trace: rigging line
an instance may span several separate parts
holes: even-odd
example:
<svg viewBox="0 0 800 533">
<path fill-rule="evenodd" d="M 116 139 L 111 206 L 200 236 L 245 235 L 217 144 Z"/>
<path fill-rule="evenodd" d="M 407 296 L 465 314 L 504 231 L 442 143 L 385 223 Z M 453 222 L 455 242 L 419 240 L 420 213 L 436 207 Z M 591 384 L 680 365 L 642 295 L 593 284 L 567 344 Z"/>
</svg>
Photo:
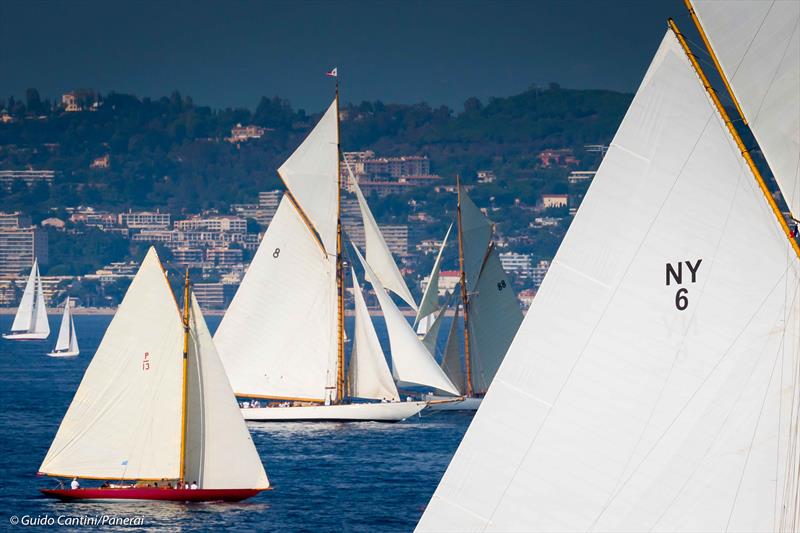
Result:
<svg viewBox="0 0 800 533">
<path fill-rule="evenodd" d="M 624 270 L 619 281 L 608 299 L 588 337 L 560 386 L 552 402 L 554 408 L 563 391 L 581 360 L 616 296 L 636 258 L 637 258 L 649 235 L 658 220 L 664 208 L 688 163 L 690 157 L 696 149 L 700 141 L 699 135 L 685 159 L 680 169 L 665 195 L 652 220 L 646 229 Z M 517 463 L 514 473 L 491 512 L 489 519 L 492 519 L 500 502 L 504 497 L 511 483 L 518 474 L 520 465 L 535 444 L 542 429 L 549 419 L 553 409 L 551 407 L 546 413 L 521 459 Z M 703 132 L 707 128 L 714 116 L 713 111 L 709 113 Z M 590 530 L 599 518 L 599 515 L 589 528 Z"/>
<path fill-rule="evenodd" d="M 796 478 L 797 464 L 797 448 L 798 430 L 797 425 L 792 422 L 797 419 L 798 399 L 798 372 L 797 357 L 792 357 L 792 375 L 793 381 L 791 403 L 789 407 L 789 425 L 787 429 L 788 440 L 785 458 L 787 474 L 785 478 L 782 492 L 784 504 L 782 508 L 781 524 L 783 524 L 785 513 L 786 502 L 790 499 L 791 494 L 797 490 L 797 485 L 793 482 Z M 785 299 L 784 309 L 790 309 L 789 314 L 791 319 L 791 309 L 794 309 L 797 299 L 800 295 L 800 291 L 796 290 L 791 302 L 787 307 Z M 780 436 L 780 415 L 783 411 L 783 394 L 780 398 L 779 422 L 778 427 Z M 780 457 L 776 455 L 776 481 L 779 476 Z M 785 358 L 786 340 L 784 331 L 782 342 L 784 349 L 784 360 Z M 796 510 L 797 497 L 796 493 L 793 499 Z M 782 367 L 781 385 L 783 382 L 783 369 L 785 363 Z M 790 254 L 787 249 L 787 260 L 790 260 Z M 778 488 L 776 483 L 775 491 L 777 500 L 777 492 Z M 787 267 L 787 286 L 789 281 Z M 788 286 L 784 291 L 788 294 Z M 783 322 L 786 323 L 786 315 Z"/>
<path fill-rule="evenodd" d="M 767 85 L 767 91 L 765 91 L 751 122 L 757 119 L 763 107 L 767 95 L 772 87 L 780 69 L 780 66 L 783 62 L 792 44 L 792 38 L 797 32 L 800 25 L 800 17 L 793 28 L 792 35 L 788 40 L 787 45 L 784 49 L 780 60 Z"/>
<path fill-rule="evenodd" d="M 646 421 L 643 425 L 635 444 L 632 448 L 624 467 L 621 471 L 614 488 L 602 511 L 595 519 L 590 527 L 594 526 L 613 501 L 617 492 L 621 489 L 620 484 L 645 434 L 649 428 L 655 414 L 676 367 L 680 353 L 684 346 L 692 323 L 703 301 L 704 291 L 713 271 L 721 244 L 725 238 L 727 229 L 732 217 L 737 198 L 743 185 L 742 181 L 746 171 L 742 160 L 739 164 L 739 172 L 732 197 L 729 202 L 727 213 L 723 226 L 719 233 L 710 264 L 708 276 L 702 286 L 699 299 L 697 305 L 693 306 L 692 312 L 682 336 L 680 344 L 676 350 L 668 373 L 663 382 L 658 395 L 652 405 Z M 685 166 L 694 154 L 700 141 L 705 137 L 714 115 L 712 110 L 691 151 L 687 156 L 684 165 Z M 682 167 L 677 179 L 681 177 L 683 171 Z"/>
<path fill-rule="evenodd" d="M 748 44 L 739 62 L 734 69 L 730 76 L 731 82 L 737 74 L 745 58 L 748 54 L 756 38 L 760 32 L 763 26 L 771 11 L 775 4 L 775 0 L 773 0 L 770 5 L 764 17 L 760 23 L 752 38 Z"/>
</svg>

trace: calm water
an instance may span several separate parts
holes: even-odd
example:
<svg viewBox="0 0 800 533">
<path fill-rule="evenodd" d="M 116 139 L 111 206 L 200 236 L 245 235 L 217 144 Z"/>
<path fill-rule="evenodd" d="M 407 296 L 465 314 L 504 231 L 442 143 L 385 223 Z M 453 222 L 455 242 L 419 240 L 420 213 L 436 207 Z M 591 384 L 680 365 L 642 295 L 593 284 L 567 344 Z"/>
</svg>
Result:
<svg viewBox="0 0 800 533">
<path fill-rule="evenodd" d="M 40 497 L 38 489 L 55 484 L 51 479 L 34 476 L 111 317 L 100 316 L 75 316 L 75 321 L 82 353 L 77 359 L 61 360 L 44 356 L 55 340 L 60 316 L 51 316 L 51 338 L 45 342 L 0 342 L 0 529 L 29 530 L 38 528 L 9 526 L 11 516 L 108 515 L 142 517 L 145 529 L 184 530 L 248 530 L 328 532 L 395 532 L 412 531 L 472 418 L 464 413 L 445 413 L 414 418 L 399 424 L 254 424 L 249 427 L 275 490 L 239 504 L 66 504 Z M 0 330 L 7 331 L 14 317 L 0 314 Z M 215 330 L 220 317 L 208 317 L 209 326 Z M 74 529 L 61 526 L 60 531 Z"/>
</svg>

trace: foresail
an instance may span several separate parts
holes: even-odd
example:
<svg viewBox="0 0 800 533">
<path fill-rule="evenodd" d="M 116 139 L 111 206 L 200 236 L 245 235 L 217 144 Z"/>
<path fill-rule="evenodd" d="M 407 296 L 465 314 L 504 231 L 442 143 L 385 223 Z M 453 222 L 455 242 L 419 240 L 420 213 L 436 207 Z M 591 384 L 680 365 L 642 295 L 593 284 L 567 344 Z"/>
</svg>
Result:
<svg viewBox="0 0 800 533">
<path fill-rule="evenodd" d="M 799 265 L 779 224 L 673 33 L 667 32 L 531 307 L 483 402 L 418 526 L 418 531 L 768 531 L 796 529 L 797 431 L 798 384 L 796 377 L 800 347 Z"/>
<path fill-rule="evenodd" d="M 79 351 L 79 346 L 78 342 L 77 335 L 74 324 L 74 318 L 70 314 L 70 338 L 69 351 L 78 355 Z"/>
<path fill-rule="evenodd" d="M 392 375 L 399 385 L 416 385 L 434 388 L 457 396 L 458 391 L 434 360 L 417 336 L 412 327 L 394 303 L 358 250 L 354 247 L 355 252 L 366 272 L 366 279 L 371 282 L 383 313 L 388 333 L 391 350 L 392 366 Z"/>
<path fill-rule="evenodd" d="M 465 394 L 466 390 L 466 384 L 459 342 L 461 336 L 459 333 L 459 305 L 457 304 L 455 308 L 455 312 L 450 326 L 441 366 L 445 373 L 457 388 L 460 394 Z"/>
<path fill-rule="evenodd" d="M 184 479 L 189 483 L 196 481 L 201 489 L 218 489 L 269 488 L 269 482 L 261 460 L 243 418 L 196 298 L 192 293 L 190 317 L 190 337 L 187 367 L 187 402 Z"/>
<path fill-rule="evenodd" d="M 693 0 L 692 4 L 753 133 L 761 148 L 793 216 L 800 219 L 800 2 L 793 0 L 764 1 L 760 0 L 739 0 L 735 2 L 724 2 L 709 0 Z"/>
<path fill-rule="evenodd" d="M 303 142 L 277 171 L 292 195 L 313 226 L 328 253 L 336 253 L 339 183 L 338 171 L 339 167 L 338 143 L 337 104 L 335 100 Z"/>
<path fill-rule="evenodd" d="M 349 373 L 350 395 L 357 398 L 399 400 L 399 395 L 371 319 L 356 276 L 355 270 L 351 268 L 355 305 L 355 328 L 353 348 L 350 358 Z"/>
<path fill-rule="evenodd" d="M 34 260 L 19 306 L 12 325 L 11 332 L 29 331 L 34 322 L 34 301 L 36 294 L 36 283 L 38 271 L 38 262 Z"/>
<path fill-rule="evenodd" d="M 468 292 L 473 291 L 487 252 L 492 234 L 492 223 L 469 198 L 464 187 L 459 187 L 459 207 L 461 216 L 460 223 L 461 228 L 460 237 L 460 244 L 463 250 L 463 267 L 465 274 L 465 279 Z"/>
<path fill-rule="evenodd" d="M 443 240 L 430 275 L 428 284 L 423 294 L 415 320 L 415 326 L 419 325 L 423 318 L 428 317 L 438 309 L 438 296 L 439 276 L 443 253 L 446 246 L 448 238 L 452 229 L 453 225 L 451 224 L 448 229 Z"/>
<path fill-rule="evenodd" d="M 284 195 L 247 272 L 213 338 L 235 393 L 244 395 L 324 401 L 327 387 L 335 384 L 337 344 L 336 256 L 324 254 L 310 233 L 291 199 Z"/>
<path fill-rule="evenodd" d="M 71 328 L 70 301 L 67 297 L 65 304 L 64 310 L 55 347 L 55 351 L 66 351 L 70 346 L 70 332 Z"/>
<path fill-rule="evenodd" d="M 32 332 L 49 335 L 50 329 L 43 289 L 42 286 L 41 277 L 39 273 L 38 265 L 35 265 L 36 275 L 36 293 L 34 301 L 33 321 L 30 328 Z"/>
<path fill-rule="evenodd" d="M 179 477 L 181 433 L 182 367 L 183 334 L 181 320 L 171 291 L 155 250 L 151 248 L 131 284 L 86 371 L 40 469 L 45 474 L 68 477 L 73 476 L 106 479 L 158 479 Z"/>
<path fill-rule="evenodd" d="M 473 392 L 479 394 L 486 393 L 523 319 L 522 313 L 509 279 L 503 268 L 496 250 L 492 244 L 475 287 L 469 298 L 470 373 Z"/>
<path fill-rule="evenodd" d="M 385 287 L 396 294 L 416 311 L 417 305 L 404 280 L 375 219 L 348 165 L 349 178 L 356 195 L 362 216 L 365 235 L 366 258 L 372 269 Z"/>
</svg>

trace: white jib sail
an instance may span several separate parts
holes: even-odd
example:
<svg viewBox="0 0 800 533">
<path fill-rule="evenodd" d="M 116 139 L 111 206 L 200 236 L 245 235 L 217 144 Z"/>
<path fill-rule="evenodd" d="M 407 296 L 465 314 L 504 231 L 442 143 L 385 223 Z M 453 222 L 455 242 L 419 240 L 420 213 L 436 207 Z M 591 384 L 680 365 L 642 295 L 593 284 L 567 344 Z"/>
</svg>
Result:
<svg viewBox="0 0 800 533">
<path fill-rule="evenodd" d="M 64 306 L 64 310 L 54 351 L 57 352 L 67 351 L 70 347 L 71 343 L 71 331 L 75 331 L 71 326 L 70 299 L 71 298 L 67 297 Z"/>
<path fill-rule="evenodd" d="M 480 394 L 487 391 L 523 319 L 523 315 L 509 279 L 503 268 L 494 245 L 491 245 L 490 250 L 479 276 L 475 288 L 469 298 L 469 312 L 470 370 L 473 392 Z"/>
<path fill-rule="evenodd" d="M 462 361 L 461 352 L 459 347 L 460 335 L 458 330 L 459 318 L 459 305 L 456 303 L 455 312 L 450 327 L 442 360 L 441 366 L 445 373 L 456 386 L 461 394 L 466 393 L 466 384 Z"/>
<path fill-rule="evenodd" d="M 415 321 L 415 327 L 423 323 L 423 319 L 432 315 L 438 309 L 438 295 L 439 275 L 441 267 L 443 252 L 446 246 L 453 224 L 451 224 L 446 233 L 436 258 L 429 278 L 429 282 L 423 294 Z M 417 332 L 424 334 L 433 322 L 427 324 L 424 331 L 420 332 L 418 328 Z"/>
<path fill-rule="evenodd" d="M 36 295 L 36 286 L 38 275 L 38 263 L 36 258 L 29 274 L 11 330 L 13 332 L 23 332 L 31 330 L 34 323 L 34 302 Z"/>
<path fill-rule="evenodd" d="M 416 385 L 434 388 L 451 394 L 458 395 L 458 390 L 450 381 L 417 336 L 412 327 L 394 303 L 356 247 L 353 247 L 365 270 L 367 280 L 372 284 L 384 316 L 390 344 L 392 364 L 392 375 L 399 385 Z"/>
<path fill-rule="evenodd" d="M 175 301 L 155 250 L 151 247 L 122 301 L 86 371 L 40 469 L 42 473 L 57 476 L 73 476 L 106 479 L 147 479 L 178 478 L 180 469 L 183 329 Z"/>
<path fill-rule="evenodd" d="M 793 480 L 797 480 L 797 371 L 800 348 L 799 264 L 784 233 L 673 33 L 667 32 L 533 303 L 481 406 L 419 524 L 417 531 L 770 531 L 795 527 L 782 521 L 781 513 L 794 505 Z"/>
<path fill-rule="evenodd" d="M 366 305 L 354 269 L 351 269 L 355 303 L 355 328 L 353 348 L 350 359 L 349 372 L 350 396 L 357 398 L 399 400 L 399 395 Z"/>
<path fill-rule="evenodd" d="M 269 487 L 269 482 L 261 460 L 243 418 L 197 301 L 192 293 L 190 313 L 190 337 L 187 367 L 187 401 L 184 479 L 189 483 L 196 481 L 201 489 L 235 489 L 252 488 L 265 489 Z"/>
<path fill-rule="evenodd" d="M 303 142 L 277 171 L 319 236 L 328 253 L 335 253 L 337 232 L 339 181 L 338 173 L 339 167 L 338 145 L 337 104 L 335 99 L 318 123 Z"/>
<path fill-rule="evenodd" d="M 463 251 L 463 265 L 468 292 L 473 292 L 489 246 L 492 234 L 492 223 L 480 210 L 468 196 L 464 187 L 459 188 L 459 207 L 461 214 L 461 230 L 459 237 Z"/>
<path fill-rule="evenodd" d="M 800 218 L 800 2 L 793 0 L 764 1 L 760 0 L 740 0 L 732 2 L 693 0 L 692 4 L 753 133 L 760 146 L 794 218 Z"/>
<path fill-rule="evenodd" d="M 34 301 L 33 321 L 31 325 L 31 332 L 49 335 L 50 329 L 43 289 L 42 286 L 41 277 L 39 273 L 38 265 L 34 265 L 36 273 L 36 293 Z"/>
<path fill-rule="evenodd" d="M 239 395 L 304 399 L 324 401 L 327 387 L 336 374 L 337 336 L 336 257 L 323 253 L 290 198 L 284 195 L 237 292 L 215 334 L 215 344 L 235 392 Z"/>
<path fill-rule="evenodd" d="M 70 335 L 69 352 L 77 354 L 80 352 L 79 348 L 76 331 L 74 323 L 74 319 L 70 311 Z"/>
<path fill-rule="evenodd" d="M 366 258 L 375 273 L 385 287 L 396 294 L 416 311 L 417 305 L 404 280 L 373 215 L 348 164 L 346 163 L 350 181 L 357 198 L 363 221 L 365 236 Z"/>
</svg>

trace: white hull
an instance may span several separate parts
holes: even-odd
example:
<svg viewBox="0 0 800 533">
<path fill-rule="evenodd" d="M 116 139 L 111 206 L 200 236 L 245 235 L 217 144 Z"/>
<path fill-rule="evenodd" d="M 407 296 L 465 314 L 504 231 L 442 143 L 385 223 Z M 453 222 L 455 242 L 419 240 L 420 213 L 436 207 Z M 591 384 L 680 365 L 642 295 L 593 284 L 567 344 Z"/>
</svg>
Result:
<svg viewBox="0 0 800 533">
<path fill-rule="evenodd" d="M 241 408 L 244 419 L 250 421 L 371 421 L 386 422 L 399 422 L 416 414 L 426 407 L 427 403 L 423 401 L 414 401 L 410 402 L 360 403 L 336 405 L 323 405 L 301 406 Z"/>
<path fill-rule="evenodd" d="M 73 357 L 78 356 L 80 352 L 78 351 L 63 351 L 61 352 L 51 352 L 47 353 L 47 356 L 52 357 Z"/>
<path fill-rule="evenodd" d="M 22 333 L 10 333 L 2 335 L 3 339 L 10 340 L 45 340 L 49 337 L 49 332 L 43 333 L 31 333 L 26 332 Z"/>
<path fill-rule="evenodd" d="M 426 398 L 429 402 L 427 409 L 430 411 L 477 411 L 482 401 L 482 398 L 470 397 L 449 401 L 450 399 L 446 397 L 441 397 L 431 396 Z"/>
</svg>

